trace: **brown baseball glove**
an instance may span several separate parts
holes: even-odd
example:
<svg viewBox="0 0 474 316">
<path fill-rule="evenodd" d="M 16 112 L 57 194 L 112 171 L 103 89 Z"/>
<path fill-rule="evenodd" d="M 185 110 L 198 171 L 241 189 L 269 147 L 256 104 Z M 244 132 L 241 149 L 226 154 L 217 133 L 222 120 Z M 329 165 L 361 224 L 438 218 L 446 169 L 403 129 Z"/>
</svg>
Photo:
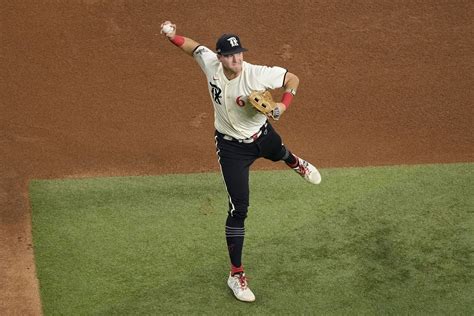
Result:
<svg viewBox="0 0 474 316">
<path fill-rule="evenodd" d="M 277 108 L 277 113 L 279 109 L 276 107 L 276 103 L 273 99 L 271 93 L 268 91 L 252 91 L 248 98 L 249 103 L 258 111 L 276 120 L 280 117 L 273 111 Z"/>
</svg>

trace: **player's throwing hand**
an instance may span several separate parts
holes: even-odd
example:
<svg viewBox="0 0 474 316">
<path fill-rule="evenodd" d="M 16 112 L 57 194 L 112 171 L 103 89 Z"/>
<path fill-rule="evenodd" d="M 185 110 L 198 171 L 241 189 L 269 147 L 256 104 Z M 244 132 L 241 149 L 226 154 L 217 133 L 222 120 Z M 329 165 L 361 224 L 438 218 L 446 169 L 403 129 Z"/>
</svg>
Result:
<svg viewBox="0 0 474 316">
<path fill-rule="evenodd" d="M 171 23 L 170 21 L 166 21 L 161 24 L 161 29 L 160 33 L 170 38 L 172 38 L 175 36 L 176 32 L 176 25 Z"/>
</svg>

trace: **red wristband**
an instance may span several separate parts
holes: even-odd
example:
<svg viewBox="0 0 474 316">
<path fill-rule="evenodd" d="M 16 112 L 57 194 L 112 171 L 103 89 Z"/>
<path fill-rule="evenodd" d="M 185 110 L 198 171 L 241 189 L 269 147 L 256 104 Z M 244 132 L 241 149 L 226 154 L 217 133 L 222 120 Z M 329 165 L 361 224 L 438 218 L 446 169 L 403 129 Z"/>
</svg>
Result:
<svg viewBox="0 0 474 316">
<path fill-rule="evenodd" d="M 283 103 L 284 104 L 286 108 L 288 108 L 293 98 L 293 94 L 292 94 L 289 92 L 285 92 L 282 97 L 281 103 Z"/>
<path fill-rule="evenodd" d="M 184 44 L 185 40 L 186 39 L 182 36 L 176 35 L 171 39 L 170 37 L 169 39 L 173 44 L 179 47 L 180 47 Z"/>
</svg>

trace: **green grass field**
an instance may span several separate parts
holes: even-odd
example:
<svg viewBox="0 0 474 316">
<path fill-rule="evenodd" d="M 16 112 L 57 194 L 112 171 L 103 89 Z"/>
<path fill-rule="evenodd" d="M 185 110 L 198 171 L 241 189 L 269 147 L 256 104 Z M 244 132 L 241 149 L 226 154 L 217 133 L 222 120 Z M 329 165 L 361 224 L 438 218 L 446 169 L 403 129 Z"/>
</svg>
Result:
<svg viewBox="0 0 474 316">
<path fill-rule="evenodd" d="M 58 180 L 35 180 L 30 183 L 30 198 L 32 206 L 34 247 L 44 315 L 59 315 L 242 314 L 394 315 L 407 314 L 474 315 L 474 164 L 437 165 L 334 169 L 322 169 L 323 183 L 318 186 L 309 185 L 291 171 L 255 172 L 251 173 L 251 203 L 246 228 L 244 264 L 257 300 L 251 304 L 236 301 L 225 283 L 229 267 L 224 235 L 227 201 L 220 173 L 205 174 Z"/>
</svg>

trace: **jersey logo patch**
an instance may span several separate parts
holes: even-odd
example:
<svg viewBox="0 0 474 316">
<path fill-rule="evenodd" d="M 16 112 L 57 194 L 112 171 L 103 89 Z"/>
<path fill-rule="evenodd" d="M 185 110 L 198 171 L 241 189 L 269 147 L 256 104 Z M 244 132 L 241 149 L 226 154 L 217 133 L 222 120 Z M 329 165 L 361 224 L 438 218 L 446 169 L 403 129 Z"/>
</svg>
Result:
<svg viewBox="0 0 474 316">
<path fill-rule="evenodd" d="M 221 100 L 219 100 L 223 97 L 221 95 L 222 91 L 221 88 L 220 88 L 216 85 L 215 85 L 210 82 L 209 83 L 211 87 L 211 92 L 213 96 L 214 102 L 215 102 L 220 105 L 222 105 Z"/>
<path fill-rule="evenodd" d="M 204 53 L 205 49 L 203 48 L 199 48 L 199 49 L 195 51 L 195 55 L 199 55 Z"/>
</svg>

